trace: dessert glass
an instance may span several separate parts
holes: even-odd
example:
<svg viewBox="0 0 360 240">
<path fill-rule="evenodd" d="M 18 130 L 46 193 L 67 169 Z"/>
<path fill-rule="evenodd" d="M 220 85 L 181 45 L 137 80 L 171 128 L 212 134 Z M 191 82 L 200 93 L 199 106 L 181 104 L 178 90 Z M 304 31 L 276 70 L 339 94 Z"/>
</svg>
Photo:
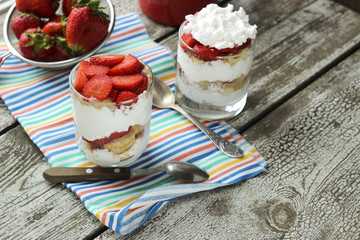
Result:
<svg viewBox="0 0 360 240">
<path fill-rule="evenodd" d="M 142 73 L 148 77 L 148 88 L 134 99 L 118 103 L 113 102 L 109 99 L 102 101 L 92 98 L 87 98 L 74 89 L 73 82 L 75 81 L 76 73 L 79 64 L 74 67 L 70 74 L 69 79 L 70 90 L 72 102 L 73 116 L 75 127 L 75 135 L 78 146 L 88 160 L 100 166 L 107 167 L 112 167 L 129 166 L 140 157 L 145 150 L 149 141 L 152 106 L 153 86 L 153 76 L 150 67 L 140 60 L 139 61 L 145 66 Z"/>
<path fill-rule="evenodd" d="M 183 28 L 187 21 L 180 26 L 177 56 L 177 70 L 175 95 L 178 103 L 184 110 L 197 117 L 214 120 L 231 118 L 239 114 L 245 106 L 248 93 L 248 89 L 254 52 L 254 40 L 252 39 L 250 44 L 237 52 L 229 55 L 212 57 L 211 60 L 204 60 L 189 46 L 182 40 Z"/>
</svg>

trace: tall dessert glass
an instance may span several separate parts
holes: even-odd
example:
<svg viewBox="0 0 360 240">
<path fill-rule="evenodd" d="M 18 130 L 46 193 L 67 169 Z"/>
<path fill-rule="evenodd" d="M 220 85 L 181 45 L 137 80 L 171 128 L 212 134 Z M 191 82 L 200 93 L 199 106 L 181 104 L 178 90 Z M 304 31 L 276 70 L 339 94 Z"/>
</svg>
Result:
<svg viewBox="0 0 360 240">
<path fill-rule="evenodd" d="M 186 21 L 180 26 L 177 56 L 176 99 L 179 104 L 188 112 L 194 116 L 206 119 L 225 119 L 233 117 L 239 114 L 243 109 L 246 102 L 254 53 L 254 47 L 255 43 L 254 39 L 249 38 L 243 43 L 230 48 L 218 49 L 209 46 L 205 46 L 192 36 L 191 33 L 184 33 L 184 26 L 189 22 Z"/>
<path fill-rule="evenodd" d="M 147 89 L 136 97 L 126 101 L 112 101 L 110 96 L 106 99 L 102 101 L 92 98 L 85 97 L 74 88 L 74 82 L 79 64 L 71 71 L 69 79 L 70 90 L 73 106 L 73 114 L 77 144 L 88 160 L 100 166 L 107 167 L 128 166 L 138 159 L 146 149 L 149 140 L 153 90 L 152 71 L 145 63 L 140 61 L 145 66 L 141 73 L 148 78 Z"/>
</svg>

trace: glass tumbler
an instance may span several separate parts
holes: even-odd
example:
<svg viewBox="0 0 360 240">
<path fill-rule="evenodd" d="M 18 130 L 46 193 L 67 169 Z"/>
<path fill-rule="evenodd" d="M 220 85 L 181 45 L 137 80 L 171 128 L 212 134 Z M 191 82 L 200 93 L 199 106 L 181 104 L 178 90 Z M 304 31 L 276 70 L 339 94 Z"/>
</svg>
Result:
<svg viewBox="0 0 360 240">
<path fill-rule="evenodd" d="M 88 160 L 100 166 L 107 167 L 129 166 L 140 157 L 145 150 L 149 141 L 151 114 L 152 110 L 153 82 L 152 71 L 145 63 L 141 61 L 145 66 L 141 73 L 148 77 L 148 88 L 142 93 L 133 99 L 121 102 L 112 102 L 109 97 L 102 102 L 94 98 L 86 98 L 74 88 L 73 84 L 75 80 L 76 74 L 79 64 L 73 68 L 70 74 L 69 81 L 75 127 L 75 133 L 77 144 Z"/>
<path fill-rule="evenodd" d="M 213 120 L 226 119 L 236 116 L 242 111 L 246 103 L 254 52 L 254 40 L 250 39 L 238 49 L 235 53 L 225 54 L 221 56 L 205 56 L 197 52 L 185 43 L 182 38 L 185 22 L 180 26 L 177 55 L 177 65 L 176 88 L 175 93 L 177 102 L 185 110 L 194 116 L 205 119 Z"/>
</svg>

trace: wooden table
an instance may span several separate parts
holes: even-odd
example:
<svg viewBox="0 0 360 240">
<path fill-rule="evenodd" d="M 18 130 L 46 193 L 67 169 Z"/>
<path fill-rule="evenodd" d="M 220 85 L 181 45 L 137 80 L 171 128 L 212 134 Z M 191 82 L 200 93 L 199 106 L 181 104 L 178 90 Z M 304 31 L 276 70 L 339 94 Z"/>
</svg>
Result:
<svg viewBox="0 0 360 240">
<path fill-rule="evenodd" d="M 227 2 L 233 3 L 237 7 L 242 6 L 250 16 L 251 23 L 258 24 L 257 45 L 249 96 L 245 110 L 237 117 L 229 121 L 268 161 L 269 165 L 266 172 L 249 180 L 227 187 L 186 196 L 172 201 L 137 230 L 126 237 L 121 236 L 101 224 L 99 220 L 87 211 L 76 195 L 60 184 L 50 184 L 42 178 L 42 172 L 49 166 L 43 155 L 28 137 L 23 129 L 4 106 L 0 108 L 0 210 L 0 239 L 189 239 L 360 239 L 360 14 L 334 1 L 326 0 L 267 0 L 237 1 L 221 1 L 225 6 Z M 153 22 L 141 13 L 135 0 L 115 0 L 117 16 L 131 12 L 137 12 L 143 21 L 151 38 L 176 52 L 177 29 Z M 5 19 L 2 13 L 0 20 Z"/>
</svg>

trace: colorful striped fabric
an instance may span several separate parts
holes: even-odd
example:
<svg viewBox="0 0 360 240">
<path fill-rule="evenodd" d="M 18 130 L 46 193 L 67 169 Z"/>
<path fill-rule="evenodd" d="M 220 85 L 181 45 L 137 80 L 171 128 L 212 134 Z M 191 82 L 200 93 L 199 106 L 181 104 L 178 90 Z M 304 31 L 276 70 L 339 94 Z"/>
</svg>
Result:
<svg viewBox="0 0 360 240">
<path fill-rule="evenodd" d="M 216 149 L 212 143 L 191 123 L 181 115 L 172 110 L 162 110 L 154 108 L 152 116 L 150 141 L 147 150 L 131 168 L 147 168 L 159 165 L 169 161 L 184 161 L 195 164 L 210 173 L 210 179 L 205 182 L 196 184 L 189 184 L 174 179 L 163 173 L 155 174 L 124 181 L 107 181 L 70 183 L 64 185 L 77 194 L 87 209 L 97 217 L 102 223 L 124 236 L 136 229 L 171 199 L 191 193 L 208 190 L 236 183 L 254 176 L 265 170 L 267 163 L 254 147 L 239 135 L 237 131 L 224 122 L 212 121 L 205 122 L 207 126 L 219 134 L 241 146 L 245 153 L 245 157 L 237 159 L 227 157 Z M 53 167 L 82 166 L 93 166 L 80 151 L 75 142 L 74 130 L 68 82 L 69 70 L 56 71 L 37 68 L 20 61 L 14 57 L 9 57 L 0 69 L 0 94 L 13 115 L 19 122 L 32 140 L 39 148 Z M 155 43 L 149 38 L 143 25 L 137 15 L 129 14 L 118 18 L 113 34 L 105 46 L 101 49 L 100 53 L 131 53 L 145 61 L 152 69 L 155 74 L 168 84 L 174 90 L 175 73 L 174 60 L 170 50 Z M 0 43 L 0 50 L 3 55 L 7 50 L 4 43 Z"/>
</svg>

